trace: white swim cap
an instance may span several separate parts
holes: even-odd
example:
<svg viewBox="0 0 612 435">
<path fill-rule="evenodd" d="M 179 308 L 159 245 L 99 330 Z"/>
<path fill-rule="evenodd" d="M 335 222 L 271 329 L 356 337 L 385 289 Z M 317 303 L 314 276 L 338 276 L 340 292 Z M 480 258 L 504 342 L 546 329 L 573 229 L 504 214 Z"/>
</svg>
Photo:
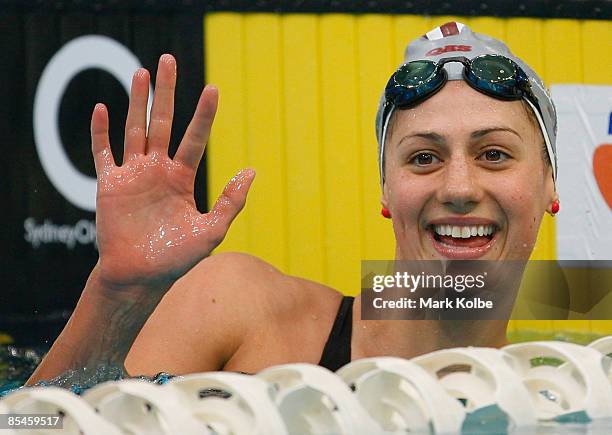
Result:
<svg viewBox="0 0 612 435">
<path fill-rule="evenodd" d="M 557 132 L 557 120 L 556 111 L 550 95 L 541 79 L 524 61 L 513 55 L 503 42 L 494 38 L 474 32 L 467 26 L 458 22 L 448 22 L 428 32 L 424 35 L 411 42 L 405 50 L 404 63 L 420 60 L 428 60 L 436 62 L 446 58 L 460 56 L 470 59 L 486 54 L 501 55 L 514 61 L 524 72 L 528 78 L 531 92 L 537 103 L 539 110 L 528 98 L 523 98 L 531 108 L 538 122 L 544 138 L 553 173 L 553 180 L 557 178 L 556 138 Z M 385 111 L 385 97 L 384 92 L 380 100 L 376 117 L 376 131 L 379 149 L 379 166 L 381 185 L 384 184 L 384 149 L 388 123 L 395 108 Z M 463 65 L 457 62 L 449 62 L 444 65 L 448 75 L 448 80 L 463 80 Z"/>
</svg>

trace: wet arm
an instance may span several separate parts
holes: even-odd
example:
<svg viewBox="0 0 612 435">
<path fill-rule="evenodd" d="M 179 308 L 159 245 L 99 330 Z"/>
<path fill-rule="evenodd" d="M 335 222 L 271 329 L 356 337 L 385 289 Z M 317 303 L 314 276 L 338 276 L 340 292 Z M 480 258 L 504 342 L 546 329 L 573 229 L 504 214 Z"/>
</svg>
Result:
<svg viewBox="0 0 612 435">
<path fill-rule="evenodd" d="M 64 329 L 45 358 L 28 381 L 28 385 L 44 380 L 49 380 L 70 370 L 94 369 L 100 365 L 123 368 L 125 359 L 136 338 L 146 321 L 160 301 L 165 291 L 159 289 L 155 291 L 151 289 L 127 288 L 119 290 L 106 288 L 99 278 L 98 269 L 94 268 L 75 310 Z"/>
</svg>

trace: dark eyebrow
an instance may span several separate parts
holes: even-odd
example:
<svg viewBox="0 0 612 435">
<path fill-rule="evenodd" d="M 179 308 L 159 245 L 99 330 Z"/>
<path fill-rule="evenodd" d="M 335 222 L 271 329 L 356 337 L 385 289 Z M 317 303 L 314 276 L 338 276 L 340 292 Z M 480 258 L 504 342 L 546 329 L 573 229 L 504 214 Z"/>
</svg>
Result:
<svg viewBox="0 0 612 435">
<path fill-rule="evenodd" d="M 425 139 L 433 142 L 439 145 L 446 145 L 446 139 L 442 136 L 436 133 L 430 132 L 418 132 L 404 137 L 398 142 L 397 146 L 401 145 L 404 140 L 415 137 Z"/>
<path fill-rule="evenodd" d="M 436 133 L 432 132 L 419 132 L 409 135 L 405 136 L 398 142 L 397 146 L 400 146 L 404 140 L 416 137 L 425 139 L 435 143 L 438 145 L 446 145 L 446 139 L 442 136 Z M 513 129 L 508 127 L 493 127 L 485 129 L 478 130 L 471 133 L 470 138 L 473 140 L 479 139 L 488 134 L 499 131 L 503 131 L 511 133 L 522 139 L 519 133 Z"/>
<path fill-rule="evenodd" d="M 470 136 L 471 139 L 479 139 L 488 134 L 493 132 L 500 131 L 504 131 L 509 132 L 515 135 L 521 139 L 523 139 L 522 138 L 518 132 L 511 128 L 507 127 L 493 127 L 485 129 L 484 129 L 473 132 Z"/>
</svg>

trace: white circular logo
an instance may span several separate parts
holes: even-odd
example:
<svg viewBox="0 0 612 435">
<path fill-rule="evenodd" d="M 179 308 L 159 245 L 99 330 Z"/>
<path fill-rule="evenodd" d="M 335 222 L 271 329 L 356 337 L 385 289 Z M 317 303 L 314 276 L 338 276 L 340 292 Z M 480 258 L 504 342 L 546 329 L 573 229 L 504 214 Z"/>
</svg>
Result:
<svg viewBox="0 0 612 435">
<path fill-rule="evenodd" d="M 65 152 L 58 129 L 59 110 L 62 97 L 69 83 L 75 75 L 84 70 L 92 68 L 102 69 L 115 77 L 123 86 L 129 95 L 132 75 L 141 65 L 138 59 L 128 48 L 108 37 L 96 35 L 87 35 L 75 39 L 64 45 L 51 59 L 42 74 L 35 94 L 33 123 L 35 144 L 43 169 L 56 189 L 70 202 L 77 207 L 90 211 L 95 211 L 96 195 L 96 179 L 85 175 L 74 167 Z M 153 92 L 149 91 L 148 113 L 151 106 Z"/>
</svg>

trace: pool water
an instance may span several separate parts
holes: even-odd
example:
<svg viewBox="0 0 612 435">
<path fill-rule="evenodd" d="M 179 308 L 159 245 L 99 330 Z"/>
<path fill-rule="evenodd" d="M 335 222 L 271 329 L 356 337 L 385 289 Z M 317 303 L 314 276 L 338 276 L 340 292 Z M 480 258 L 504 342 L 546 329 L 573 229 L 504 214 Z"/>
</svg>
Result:
<svg viewBox="0 0 612 435">
<path fill-rule="evenodd" d="M 49 347 L 18 347 L 9 345 L 0 347 L 0 398 L 7 394 L 14 389 L 22 386 L 31 375 L 40 362 Z M 100 366 L 85 378 L 80 374 L 80 381 L 77 386 L 72 382 L 74 372 L 69 371 L 49 381 L 42 381 L 37 384 L 42 386 L 53 385 L 68 389 L 79 395 L 87 389 L 101 382 L 122 379 L 129 377 L 119 367 Z M 134 378 L 146 380 L 155 384 L 163 384 L 175 376 L 162 372 L 154 376 L 134 376 Z"/>
<path fill-rule="evenodd" d="M 464 423 L 462 435 L 500 435 L 505 434 L 528 435 L 612 435 L 612 419 L 602 419 L 590 422 L 581 423 L 575 422 L 586 420 L 580 416 L 564 423 L 554 422 L 542 422 L 537 427 L 529 428 L 509 429 L 507 416 L 495 405 L 478 410 L 469 415 Z M 0 346 L 0 398 L 24 384 L 42 359 L 49 347 L 20 347 L 9 345 Z M 124 373 L 113 367 L 99 367 L 87 380 L 83 385 L 70 385 L 70 372 L 48 382 L 41 382 L 40 385 L 54 385 L 68 388 L 78 394 L 97 383 L 109 380 L 118 380 L 124 378 Z M 136 377 L 157 384 L 164 384 L 174 376 L 164 373 L 160 373 L 152 377 L 142 376 Z"/>
<path fill-rule="evenodd" d="M 0 348 L 0 398 L 3 394 L 2 393 L 23 385 L 33 372 L 48 349 L 46 346 L 32 347 L 18 347 L 10 345 L 2 345 Z"/>
</svg>

